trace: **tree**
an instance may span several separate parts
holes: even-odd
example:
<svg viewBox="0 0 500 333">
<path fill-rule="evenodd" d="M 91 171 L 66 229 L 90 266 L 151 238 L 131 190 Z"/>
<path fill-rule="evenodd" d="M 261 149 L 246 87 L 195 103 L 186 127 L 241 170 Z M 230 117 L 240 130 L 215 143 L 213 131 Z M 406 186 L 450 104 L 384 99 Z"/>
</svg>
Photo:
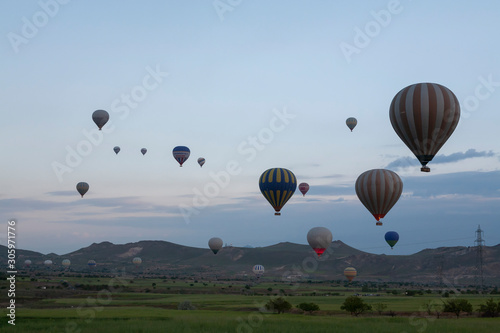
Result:
<svg viewBox="0 0 500 333">
<path fill-rule="evenodd" d="M 478 309 L 481 314 L 482 317 L 498 317 L 500 314 L 500 300 L 497 304 L 491 297 L 485 304 L 480 304 Z"/>
<path fill-rule="evenodd" d="M 354 296 L 350 296 L 345 299 L 345 300 L 342 306 L 341 305 L 341 309 L 351 313 L 351 315 L 353 315 L 357 316 L 365 311 L 368 311 L 372 309 L 372 307 L 364 302 L 360 297 Z"/>
<path fill-rule="evenodd" d="M 309 312 L 316 311 L 320 310 L 319 306 L 317 304 L 313 303 L 301 303 L 296 307 L 306 312 Z"/>
<path fill-rule="evenodd" d="M 460 314 L 463 310 L 463 312 L 471 313 L 473 309 L 472 304 L 468 301 L 464 299 L 454 299 L 444 302 L 443 311 L 444 312 L 451 312 L 456 314 L 458 320 Z"/>
<path fill-rule="evenodd" d="M 376 310 L 380 316 L 381 314 L 382 316 L 382 312 L 387 308 L 387 305 L 382 303 L 378 303 L 374 305 Z"/>
<path fill-rule="evenodd" d="M 279 314 L 291 309 L 292 307 L 291 303 L 290 303 L 283 298 L 279 297 L 280 298 L 272 299 L 266 303 L 265 308 L 268 310 L 275 312 L 277 311 L 278 313 Z"/>
</svg>

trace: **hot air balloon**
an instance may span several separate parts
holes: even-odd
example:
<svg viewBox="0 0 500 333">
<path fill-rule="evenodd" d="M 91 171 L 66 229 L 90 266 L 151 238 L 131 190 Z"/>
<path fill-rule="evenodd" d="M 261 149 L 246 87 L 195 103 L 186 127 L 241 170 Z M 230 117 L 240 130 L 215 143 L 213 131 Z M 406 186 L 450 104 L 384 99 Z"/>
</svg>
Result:
<svg viewBox="0 0 500 333">
<path fill-rule="evenodd" d="M 137 268 L 142 262 L 142 259 L 139 257 L 135 257 L 134 259 L 133 257 L 132 263 L 136 265 Z"/>
<path fill-rule="evenodd" d="M 147 151 L 147 149 L 146 148 L 142 148 L 141 151 L 142 154 L 145 155 Z"/>
<path fill-rule="evenodd" d="M 217 254 L 220 249 L 222 248 L 223 244 L 223 240 L 217 237 L 213 237 L 215 238 L 211 238 L 208 243 L 209 247 L 215 255 L 216 254 Z"/>
<path fill-rule="evenodd" d="M 397 232 L 393 231 L 388 231 L 385 235 L 385 239 L 387 243 L 391 246 L 391 250 L 395 246 L 399 239 L 399 235 Z"/>
<path fill-rule="evenodd" d="M 356 193 L 359 199 L 362 203 L 373 215 L 377 221 L 376 225 L 382 225 L 381 218 L 383 218 L 396 203 L 400 197 L 403 189 L 403 184 L 401 179 L 395 172 L 384 169 L 373 169 L 363 173 L 357 178 L 355 186 Z"/>
<path fill-rule="evenodd" d="M 182 164 L 189 158 L 190 154 L 190 150 L 188 147 L 182 146 L 178 146 L 174 148 L 172 153 L 173 153 L 174 158 L 177 160 L 180 165 L 181 168 L 182 166 Z"/>
<path fill-rule="evenodd" d="M 357 119 L 353 117 L 351 117 L 346 120 L 346 124 L 349 128 L 351 131 L 351 133 L 357 124 Z"/>
<path fill-rule="evenodd" d="M 345 276 L 349 281 L 350 283 L 357 275 L 357 270 L 353 267 L 348 267 L 344 270 L 344 274 Z"/>
<path fill-rule="evenodd" d="M 101 110 L 97 110 L 93 112 L 92 117 L 93 121 L 98 127 L 100 131 L 104 125 L 108 122 L 109 118 L 109 114 L 107 111 Z"/>
<path fill-rule="evenodd" d="M 77 191 L 78 191 L 82 198 L 83 198 L 84 194 L 89 190 L 89 184 L 85 182 L 79 182 L 76 186 Z"/>
<path fill-rule="evenodd" d="M 256 273 L 257 277 L 260 277 L 262 274 L 263 276 L 264 270 L 264 266 L 260 265 L 255 265 L 252 270 L 255 275 Z"/>
<path fill-rule="evenodd" d="M 66 267 L 70 266 L 71 263 L 69 259 L 65 259 L 62 261 L 62 265 Z"/>
<path fill-rule="evenodd" d="M 93 269 L 93 267 L 94 269 L 96 265 L 96 261 L 94 260 L 89 260 L 87 264 L 89 268 Z"/>
<path fill-rule="evenodd" d="M 205 163 L 205 158 L 200 157 L 197 161 L 198 161 L 198 163 L 200 166 L 201 168 Z"/>
<path fill-rule="evenodd" d="M 300 183 L 299 186 L 299 190 L 303 195 L 304 197 L 307 192 L 308 192 L 309 188 L 309 184 L 305 183 Z"/>
<path fill-rule="evenodd" d="M 390 107 L 389 114 L 391 123 L 395 131 L 400 138 L 414 154 L 420 162 L 422 166 L 421 171 L 426 172 L 430 172 L 430 168 L 426 166 L 433 158 L 455 130 L 460 118 L 460 108 L 458 100 L 451 90 L 441 85 L 433 83 L 419 83 L 408 86 L 397 93 L 393 99 Z"/>
<path fill-rule="evenodd" d="M 25 260 L 24 263 L 26 267 L 30 267 L 30 266 L 32 262 L 32 261 L 28 259 L 29 260 Z"/>
<path fill-rule="evenodd" d="M 45 260 L 44 263 L 45 266 L 50 267 L 51 266 L 53 262 L 50 260 Z"/>
<path fill-rule="evenodd" d="M 119 146 L 115 146 L 113 149 L 116 154 L 118 154 L 120 151 L 121 150 Z"/>
<path fill-rule="evenodd" d="M 275 215 L 281 215 L 280 211 L 282 208 L 295 192 L 297 184 L 295 175 L 289 170 L 282 168 L 273 168 L 265 171 L 261 176 L 259 180 L 259 186 L 262 193 L 267 200 L 273 207 L 275 210 Z"/>
<path fill-rule="evenodd" d="M 313 249 L 319 257 L 323 254 L 326 249 L 331 245 L 332 241 L 332 234 L 330 230 L 324 227 L 315 227 L 310 229 L 307 235 L 307 240 L 309 244 Z"/>
</svg>

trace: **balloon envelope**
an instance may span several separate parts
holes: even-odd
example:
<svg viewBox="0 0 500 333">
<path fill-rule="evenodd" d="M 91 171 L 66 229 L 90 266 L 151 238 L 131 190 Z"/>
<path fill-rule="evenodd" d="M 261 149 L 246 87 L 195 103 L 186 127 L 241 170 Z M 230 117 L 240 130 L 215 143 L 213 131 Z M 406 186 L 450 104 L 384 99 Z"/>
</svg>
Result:
<svg viewBox="0 0 500 333">
<path fill-rule="evenodd" d="M 222 248 L 223 244 L 222 238 L 214 237 L 210 239 L 208 243 L 209 247 L 213 252 L 215 254 Z"/>
<path fill-rule="evenodd" d="M 103 110 L 97 110 L 93 112 L 92 117 L 93 120 L 96 125 L 98 126 L 99 130 L 108 122 L 109 118 L 109 114 L 107 111 Z"/>
<path fill-rule="evenodd" d="M 353 267 L 348 267 L 344 270 L 344 274 L 345 276 L 349 281 L 350 283 L 357 275 L 357 270 Z"/>
<path fill-rule="evenodd" d="M 147 149 L 146 148 L 142 148 L 141 151 L 142 154 L 145 155 L 147 151 Z"/>
<path fill-rule="evenodd" d="M 280 211 L 282 208 L 295 192 L 297 185 L 296 176 L 290 171 L 283 168 L 273 168 L 265 171 L 261 176 L 259 180 L 259 185 L 261 192 L 275 210 L 275 215 L 280 215 Z"/>
<path fill-rule="evenodd" d="M 62 265 L 66 267 L 70 266 L 71 263 L 69 259 L 65 259 L 62 261 Z"/>
<path fill-rule="evenodd" d="M 87 263 L 90 268 L 94 268 L 96 265 L 96 261 L 94 260 L 89 260 L 88 263 Z"/>
<path fill-rule="evenodd" d="M 307 240 L 309 244 L 317 254 L 319 258 L 324 252 L 332 243 L 332 234 L 330 230 L 324 227 L 315 227 L 310 229 L 307 235 Z"/>
<path fill-rule="evenodd" d="M 397 232 L 393 231 L 388 231 L 385 235 L 385 239 L 387 243 L 391 246 L 391 250 L 393 248 L 398 241 L 399 239 L 399 235 Z"/>
<path fill-rule="evenodd" d="M 139 265 L 142 263 L 142 259 L 139 257 L 135 257 L 134 259 L 133 257 L 132 263 L 138 266 Z"/>
<path fill-rule="evenodd" d="M 429 172 L 430 168 L 426 166 L 433 158 L 449 138 L 454 131 L 459 121 L 460 115 L 460 108 L 458 100 L 451 90 L 441 85 L 433 83 L 417 83 L 409 86 L 403 89 L 396 94 L 391 103 L 389 113 L 391 123 L 395 131 L 400 138 L 414 154 L 420 162 L 422 166 L 421 171 Z"/>
<path fill-rule="evenodd" d="M 113 149 L 116 154 L 118 154 L 120 151 L 121 150 L 119 146 L 115 146 Z"/>
<path fill-rule="evenodd" d="M 377 225 L 382 225 L 381 218 L 383 218 L 396 203 L 400 197 L 403 189 L 403 183 L 399 176 L 395 172 L 384 169 L 373 169 L 363 173 L 357 178 L 355 186 L 356 193 L 359 199 L 368 210 L 370 211 L 377 221 Z"/>
<path fill-rule="evenodd" d="M 175 159 L 177 160 L 181 167 L 182 167 L 182 164 L 189 158 L 190 154 L 190 150 L 188 147 L 182 146 L 178 146 L 174 148 L 172 152 Z"/>
<path fill-rule="evenodd" d="M 355 127 L 357 124 L 357 119 L 353 117 L 351 117 L 346 120 L 346 124 L 349 128 L 351 131 L 352 133 L 352 131 Z"/>
<path fill-rule="evenodd" d="M 299 190 L 303 195 L 304 197 L 307 192 L 308 192 L 309 188 L 309 184 L 305 183 L 300 183 L 299 186 Z"/>
<path fill-rule="evenodd" d="M 28 267 L 31 265 L 32 261 L 28 259 L 29 260 L 25 260 L 24 264 Z"/>
<path fill-rule="evenodd" d="M 51 266 L 52 265 L 52 261 L 50 260 L 45 260 L 44 263 L 45 266 Z"/>
<path fill-rule="evenodd" d="M 84 194 L 89 190 L 89 184 L 85 182 L 79 182 L 76 186 L 77 191 L 78 191 L 82 198 L 83 198 Z"/>
<path fill-rule="evenodd" d="M 205 163 L 205 158 L 198 158 L 198 163 L 200 166 L 201 168 Z"/>
<path fill-rule="evenodd" d="M 255 274 L 259 276 L 263 274 L 264 272 L 264 266 L 260 265 L 255 265 L 252 270 L 254 273 Z"/>
</svg>

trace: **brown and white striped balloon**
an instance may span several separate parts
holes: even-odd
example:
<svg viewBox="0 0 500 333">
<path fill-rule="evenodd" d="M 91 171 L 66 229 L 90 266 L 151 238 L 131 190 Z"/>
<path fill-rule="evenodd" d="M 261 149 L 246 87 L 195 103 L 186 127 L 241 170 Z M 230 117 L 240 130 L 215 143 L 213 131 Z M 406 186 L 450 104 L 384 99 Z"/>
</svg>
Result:
<svg viewBox="0 0 500 333">
<path fill-rule="evenodd" d="M 433 83 L 419 83 L 408 86 L 396 94 L 392 101 L 389 112 L 391 123 L 396 133 L 407 146 L 415 155 L 422 165 L 422 171 L 430 172 L 430 169 L 426 165 L 430 162 L 454 131 L 458 123 L 460 116 L 460 108 L 458 100 L 451 90 L 441 85 Z"/>
<path fill-rule="evenodd" d="M 384 169 L 372 169 L 361 174 L 356 180 L 355 189 L 357 196 L 364 206 L 370 211 L 377 221 L 376 225 L 382 225 L 380 219 L 384 217 L 400 198 L 403 188 L 403 183 L 400 177 L 395 172 Z"/>
</svg>

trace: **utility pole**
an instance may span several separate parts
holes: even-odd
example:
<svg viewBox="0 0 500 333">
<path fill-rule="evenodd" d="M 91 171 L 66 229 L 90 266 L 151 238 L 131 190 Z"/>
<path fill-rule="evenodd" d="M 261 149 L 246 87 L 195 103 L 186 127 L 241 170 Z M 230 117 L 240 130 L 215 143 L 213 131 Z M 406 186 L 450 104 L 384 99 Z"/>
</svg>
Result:
<svg viewBox="0 0 500 333">
<path fill-rule="evenodd" d="M 483 238 L 484 233 L 478 224 L 478 228 L 475 233 L 476 234 L 476 238 L 474 242 L 475 246 L 476 254 L 476 275 L 475 277 L 476 281 L 476 285 L 482 289 L 483 289 L 484 285 L 483 272 L 483 248 L 485 244 L 485 240 Z"/>
</svg>

